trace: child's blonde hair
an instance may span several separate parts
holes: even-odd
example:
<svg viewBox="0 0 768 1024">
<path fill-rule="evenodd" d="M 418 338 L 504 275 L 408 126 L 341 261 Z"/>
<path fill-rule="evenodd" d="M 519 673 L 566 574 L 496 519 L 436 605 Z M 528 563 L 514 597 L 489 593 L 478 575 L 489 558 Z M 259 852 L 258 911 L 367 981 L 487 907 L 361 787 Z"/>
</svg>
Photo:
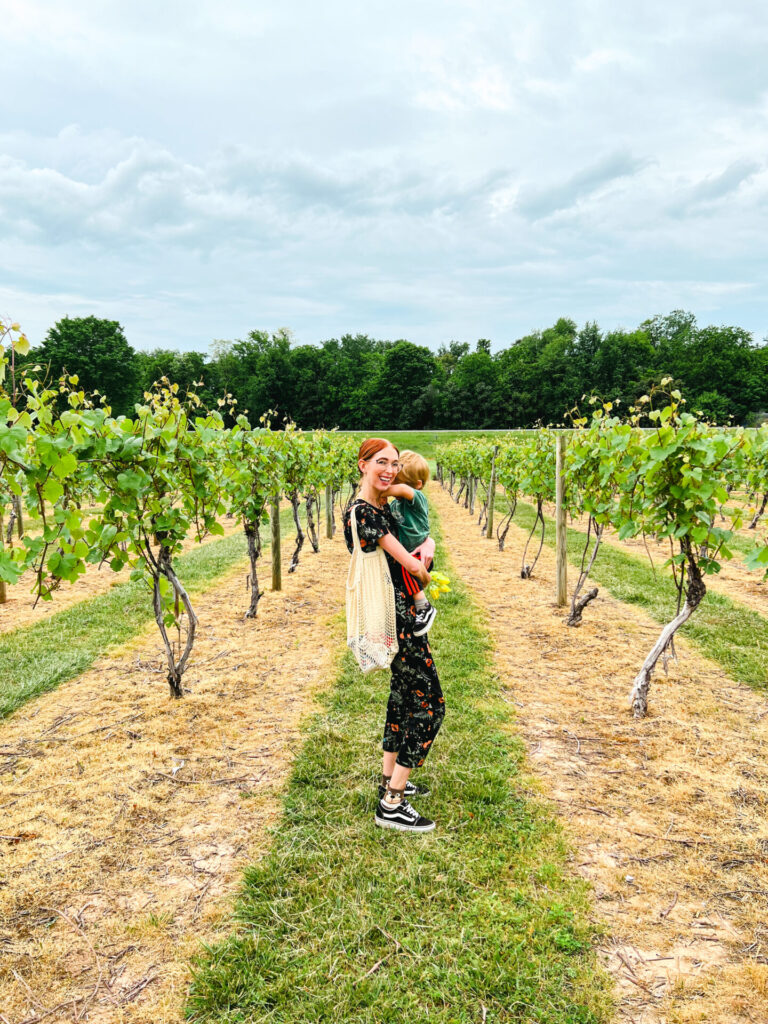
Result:
<svg viewBox="0 0 768 1024">
<path fill-rule="evenodd" d="M 403 450 L 399 455 L 400 469 L 396 478 L 396 483 L 403 483 L 413 487 L 420 481 L 424 487 L 431 476 L 428 463 L 422 456 L 411 450 Z"/>
</svg>

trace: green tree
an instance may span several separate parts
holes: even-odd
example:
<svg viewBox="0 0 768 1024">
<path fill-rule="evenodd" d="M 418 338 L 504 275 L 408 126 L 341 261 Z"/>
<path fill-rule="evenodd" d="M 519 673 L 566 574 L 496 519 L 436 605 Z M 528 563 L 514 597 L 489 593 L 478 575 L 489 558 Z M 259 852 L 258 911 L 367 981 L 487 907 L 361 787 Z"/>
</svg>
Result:
<svg viewBox="0 0 768 1024">
<path fill-rule="evenodd" d="M 428 348 L 415 345 L 405 340 L 399 340 L 386 349 L 378 375 L 370 381 L 368 408 L 372 410 L 370 422 L 374 422 L 383 429 L 418 429 L 428 425 L 424 419 L 425 406 L 421 399 L 423 394 L 429 387 L 434 371 L 434 355 Z"/>
<path fill-rule="evenodd" d="M 441 366 L 445 374 L 446 378 L 449 378 L 461 359 L 469 353 L 469 344 L 460 342 L 453 340 L 447 345 L 440 345 L 436 358 L 436 363 Z"/>
<path fill-rule="evenodd" d="M 650 388 L 657 367 L 657 353 L 647 331 L 642 329 L 630 332 L 619 329 L 607 333 L 602 339 L 591 360 L 589 377 L 585 378 L 582 392 L 595 392 L 605 398 L 620 398 L 626 404 L 633 402 Z"/>
<path fill-rule="evenodd" d="M 175 350 L 158 348 L 148 352 L 138 351 L 135 355 L 135 360 L 137 379 L 137 402 L 143 402 L 144 393 L 152 389 L 153 384 L 165 377 L 172 383 L 178 384 L 182 394 L 194 389 L 205 407 L 215 407 L 222 391 L 214 367 L 208 363 L 207 354 L 194 351 L 182 352 Z M 196 386 L 200 380 L 204 381 L 202 387 Z"/>
<path fill-rule="evenodd" d="M 134 350 L 125 337 L 122 326 L 117 322 L 90 316 L 78 318 L 65 317 L 50 328 L 42 345 L 33 351 L 36 361 L 49 367 L 49 377 L 55 379 L 65 372 L 78 377 L 80 387 L 86 392 L 98 392 L 107 395 L 114 416 L 132 414 L 136 392 L 136 367 Z"/>
<path fill-rule="evenodd" d="M 495 397 L 497 389 L 498 371 L 496 362 L 484 348 L 479 348 L 476 352 L 465 355 L 458 363 L 447 385 L 447 394 L 448 400 L 446 409 L 451 419 L 450 425 L 460 428 L 488 428 L 495 425 Z"/>
<path fill-rule="evenodd" d="M 523 337 L 497 356 L 498 368 L 497 400 L 499 427 L 525 427 L 540 422 L 558 422 L 566 409 L 571 407 L 579 396 L 580 377 L 575 370 L 573 351 L 577 335 L 575 321 L 561 317 L 553 327 Z"/>
<path fill-rule="evenodd" d="M 256 423 L 261 415 L 271 410 L 277 410 L 281 417 L 287 416 L 293 401 L 291 366 L 291 332 L 284 328 L 271 333 L 261 330 L 251 330 L 246 338 L 229 343 L 218 341 L 214 343 L 214 357 L 209 365 L 220 390 L 231 393 L 237 401 L 238 411 L 248 409 L 250 422 Z"/>
</svg>

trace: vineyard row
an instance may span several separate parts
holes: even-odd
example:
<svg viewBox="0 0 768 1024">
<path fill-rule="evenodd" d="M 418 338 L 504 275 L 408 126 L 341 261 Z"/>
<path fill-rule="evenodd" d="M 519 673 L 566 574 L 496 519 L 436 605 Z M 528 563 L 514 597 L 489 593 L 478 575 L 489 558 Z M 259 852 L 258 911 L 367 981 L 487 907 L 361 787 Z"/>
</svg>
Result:
<svg viewBox="0 0 768 1024">
<path fill-rule="evenodd" d="M 556 505 L 558 604 L 566 604 L 566 517 L 586 517 L 587 529 L 578 576 L 570 596 L 569 626 L 579 626 L 586 606 L 597 596 L 597 588 L 586 589 L 607 528 L 616 532 L 620 541 L 638 536 L 667 545 L 677 601 L 676 614 L 666 623 L 632 683 L 631 704 L 635 717 L 646 715 L 651 676 L 659 659 L 674 651 L 674 634 L 695 612 L 706 594 L 706 576 L 719 572 L 722 563 L 734 557 L 732 540 L 745 523 L 755 532 L 746 559 L 747 567 L 768 574 L 768 539 L 760 525 L 768 503 L 768 427 L 719 429 L 686 409 L 679 391 L 665 392 L 666 380 L 620 418 L 611 402 L 597 403 L 590 416 L 572 414 L 573 429 L 564 432 L 542 428 L 533 434 L 511 434 L 502 439 L 463 439 L 437 449 L 438 479 L 473 515 L 478 505 L 478 525 L 503 548 L 519 500 L 525 496 L 535 503 L 535 519 L 523 551 L 520 576 L 531 578 L 544 544 L 546 527 L 544 509 L 549 504 Z M 499 485 L 508 499 L 505 514 L 494 523 L 494 500 Z"/>
</svg>

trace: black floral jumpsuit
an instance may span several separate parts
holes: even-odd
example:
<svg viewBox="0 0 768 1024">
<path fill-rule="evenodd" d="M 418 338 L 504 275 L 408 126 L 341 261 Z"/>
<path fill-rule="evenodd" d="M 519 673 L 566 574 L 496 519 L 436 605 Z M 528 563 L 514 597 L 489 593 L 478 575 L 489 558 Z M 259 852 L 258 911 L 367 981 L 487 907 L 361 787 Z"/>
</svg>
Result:
<svg viewBox="0 0 768 1024">
<path fill-rule="evenodd" d="M 385 551 L 395 594 L 396 621 L 399 649 L 391 665 L 391 687 L 382 747 L 385 752 L 397 752 L 397 763 L 413 769 L 422 765 L 439 730 L 445 714 L 444 700 L 432 654 L 426 635 L 414 637 L 412 633 L 416 607 L 405 588 L 402 565 Z M 353 545 L 350 520 L 351 509 L 355 507 L 359 539 L 362 551 L 374 551 L 380 538 L 389 533 L 398 536 L 398 526 L 389 505 L 378 508 L 358 498 L 344 516 L 344 536 L 348 548 L 352 553 Z"/>
</svg>

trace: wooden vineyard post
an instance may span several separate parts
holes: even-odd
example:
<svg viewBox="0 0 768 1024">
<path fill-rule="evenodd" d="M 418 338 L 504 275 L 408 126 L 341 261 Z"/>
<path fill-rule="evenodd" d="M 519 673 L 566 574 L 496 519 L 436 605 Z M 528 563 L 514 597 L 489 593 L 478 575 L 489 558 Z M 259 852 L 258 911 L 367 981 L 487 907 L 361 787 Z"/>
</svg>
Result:
<svg viewBox="0 0 768 1024">
<path fill-rule="evenodd" d="M 496 481 L 496 459 L 498 451 L 498 446 L 494 446 L 491 464 L 491 469 L 489 485 L 486 536 L 489 540 L 493 538 L 493 527 Z"/>
<path fill-rule="evenodd" d="M 326 519 L 326 536 L 329 540 L 333 538 L 333 493 L 332 486 L 330 483 L 326 485 L 325 491 Z"/>
<path fill-rule="evenodd" d="M 0 580 L 0 604 L 7 603 L 7 590 L 5 581 Z M 2 510 L 0 507 L 0 550 L 4 547 L 3 534 L 4 527 Z"/>
<path fill-rule="evenodd" d="M 15 513 L 16 523 L 16 529 L 19 539 L 23 539 L 24 535 L 24 529 L 23 508 L 21 498 L 17 495 L 12 496 L 12 502 Z"/>
<path fill-rule="evenodd" d="M 474 476 L 470 475 L 469 480 L 469 509 L 470 515 L 474 515 L 476 483 Z"/>
<path fill-rule="evenodd" d="M 280 520 L 280 501 L 278 495 L 271 503 L 270 513 L 271 525 L 272 569 L 272 591 L 280 591 L 282 588 L 281 575 L 281 543 Z"/>
<path fill-rule="evenodd" d="M 567 603 L 567 537 L 564 466 L 566 438 L 564 434 L 556 434 L 556 591 L 557 607 L 564 607 Z"/>
</svg>

